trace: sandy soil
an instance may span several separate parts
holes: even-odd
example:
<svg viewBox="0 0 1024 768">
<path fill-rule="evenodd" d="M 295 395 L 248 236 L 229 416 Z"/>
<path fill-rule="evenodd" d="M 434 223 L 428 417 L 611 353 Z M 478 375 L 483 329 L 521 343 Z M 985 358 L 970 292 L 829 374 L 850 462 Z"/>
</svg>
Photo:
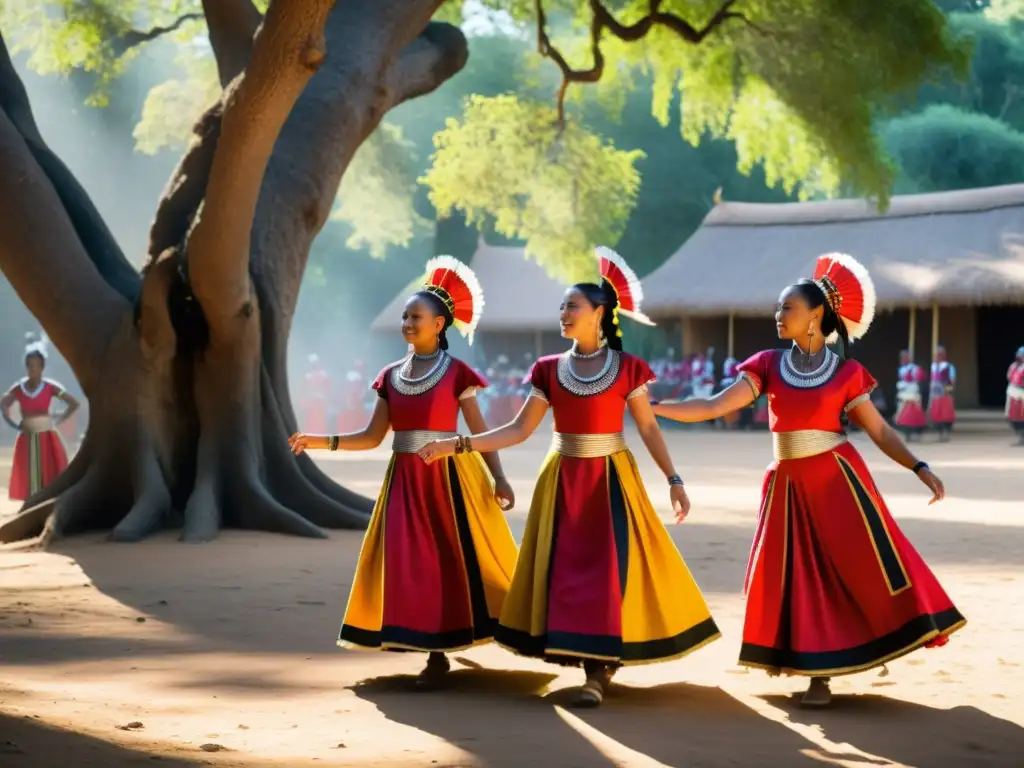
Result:
<svg viewBox="0 0 1024 768">
<path fill-rule="evenodd" d="M 695 510 L 687 523 L 670 529 L 713 608 L 725 637 L 685 660 L 623 671 L 603 709 L 584 713 L 562 707 L 577 674 L 520 659 L 491 646 L 460 654 L 452 690 L 434 695 L 408 692 L 405 685 L 423 661 L 419 655 L 342 652 L 333 645 L 361 536 L 337 532 L 327 542 L 231 532 L 209 545 L 183 545 L 170 534 L 136 545 L 115 545 L 93 535 L 63 542 L 51 553 L 0 552 L 0 766 L 224 766 L 813 766 L 1021 766 L 1024 746 L 1024 450 L 1008 449 L 1009 435 L 970 436 L 920 449 L 946 481 L 951 498 L 931 508 L 915 477 L 886 463 L 873 447 L 863 449 L 901 525 L 930 562 L 970 622 L 947 648 L 920 652 L 892 664 L 885 678 L 873 673 L 837 680 L 835 706 L 827 712 L 804 712 L 792 700 L 801 683 L 742 671 L 734 665 L 742 612 L 740 589 L 762 470 L 770 455 L 766 435 L 670 432 L 672 450 L 688 481 Z M 546 440 L 539 438 L 504 456 L 520 500 L 511 518 L 517 536 Z M 323 461 L 329 472 L 368 493 L 375 493 L 387 454 L 375 452 Z M 641 458 L 651 489 L 663 487 L 653 466 Z M 666 499 L 654 494 L 667 519 Z"/>
</svg>

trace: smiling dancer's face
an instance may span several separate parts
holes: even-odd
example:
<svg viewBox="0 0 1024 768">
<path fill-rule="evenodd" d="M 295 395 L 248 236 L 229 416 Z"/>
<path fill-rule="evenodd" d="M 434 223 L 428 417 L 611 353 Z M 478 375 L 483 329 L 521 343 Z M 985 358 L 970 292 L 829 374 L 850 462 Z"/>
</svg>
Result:
<svg viewBox="0 0 1024 768">
<path fill-rule="evenodd" d="M 591 303 L 582 292 L 572 287 L 566 293 L 560 307 L 560 328 L 563 338 L 582 341 L 586 342 L 597 338 L 602 320 L 604 309 Z"/>
<path fill-rule="evenodd" d="M 436 345 L 438 337 L 445 325 L 444 317 L 436 313 L 434 307 L 423 297 L 413 295 L 406 303 L 402 317 L 402 333 L 405 341 L 418 349 L 425 349 Z"/>
</svg>

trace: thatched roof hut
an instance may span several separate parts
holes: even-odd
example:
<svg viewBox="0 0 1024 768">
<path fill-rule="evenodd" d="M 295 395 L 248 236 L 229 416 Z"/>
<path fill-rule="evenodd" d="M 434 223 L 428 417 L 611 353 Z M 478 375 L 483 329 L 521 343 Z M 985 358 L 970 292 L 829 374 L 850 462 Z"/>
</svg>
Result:
<svg viewBox="0 0 1024 768">
<path fill-rule="evenodd" d="M 489 245 L 481 238 L 469 264 L 475 272 L 483 290 L 485 305 L 478 331 L 485 333 L 512 331 L 523 332 L 550 331 L 557 326 L 559 306 L 567 286 L 551 278 L 536 261 L 526 258 L 523 247 Z M 375 331 L 394 331 L 409 294 L 415 290 L 418 283 L 414 283 L 395 297 L 372 322 L 371 329 Z"/>
<path fill-rule="evenodd" d="M 713 208 L 699 229 L 661 267 L 643 279 L 646 312 L 653 315 L 762 314 L 773 310 L 780 290 L 787 284 L 811 273 L 816 256 L 833 251 L 847 252 L 863 262 L 875 279 L 880 309 L 933 305 L 1024 304 L 1024 184 L 893 198 L 887 213 L 881 215 L 870 201 L 851 199 L 806 203 L 760 204 L 724 202 Z"/>
</svg>

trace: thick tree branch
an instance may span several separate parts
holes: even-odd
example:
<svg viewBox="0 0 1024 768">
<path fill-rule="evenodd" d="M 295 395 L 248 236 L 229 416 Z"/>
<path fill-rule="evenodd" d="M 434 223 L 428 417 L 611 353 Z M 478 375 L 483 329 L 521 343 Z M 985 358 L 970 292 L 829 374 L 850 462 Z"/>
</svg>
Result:
<svg viewBox="0 0 1024 768">
<path fill-rule="evenodd" d="M 104 279 L 87 254 L 53 186 L 40 169 L 23 137 L 4 112 L 0 112 L 0 201 L 0 264 L 3 272 L 30 311 L 37 317 L 70 364 L 85 389 L 96 381 L 101 372 L 96 368 L 108 340 L 132 307 Z"/>
<path fill-rule="evenodd" d="M 732 10 L 737 0 L 726 0 L 708 22 L 699 28 L 674 14 L 661 11 L 662 0 L 650 0 L 650 13 L 630 25 L 620 23 L 600 0 L 589 0 L 592 16 L 590 31 L 590 43 L 593 65 L 586 69 L 575 69 L 570 66 L 562 53 L 554 47 L 547 32 L 547 18 L 542 0 L 535 0 L 538 38 L 538 52 L 555 63 L 561 71 L 562 79 L 557 95 L 558 122 L 562 126 L 565 122 L 565 98 L 569 83 L 597 83 L 604 74 L 605 60 L 600 44 L 602 34 L 606 31 L 626 42 L 640 41 L 657 25 L 671 30 L 688 43 L 699 44 L 710 34 L 730 20 L 741 20 L 754 27 L 743 14 Z"/>
<path fill-rule="evenodd" d="M 245 72 L 226 94 L 221 134 L 214 156 L 202 211 L 189 239 L 188 250 L 190 284 L 213 330 L 251 306 L 252 288 L 249 277 L 249 257 L 253 220 L 266 168 L 279 133 L 306 84 L 327 55 L 323 29 L 334 0 L 274 0 L 256 38 L 252 58 Z"/>
<path fill-rule="evenodd" d="M 251 56 L 254 37 L 263 17 L 250 0 L 203 0 L 203 6 L 211 44 L 217 64 L 221 84 L 226 87 L 232 80 L 244 70 Z"/>
<path fill-rule="evenodd" d="M 463 69 L 468 59 L 468 43 L 460 28 L 441 22 L 431 22 L 423 32 L 403 49 L 389 76 L 389 90 L 392 95 L 391 102 L 392 106 L 431 92 Z"/>
<path fill-rule="evenodd" d="M 3 38 L 0 33 L 0 107 L 7 115 L 26 143 L 33 157 L 56 191 L 86 253 L 105 280 L 119 293 L 130 301 L 134 301 L 138 294 L 140 283 L 138 272 L 126 259 L 116 240 L 92 202 L 88 194 L 67 167 L 45 142 L 35 121 L 26 89 L 13 64 Z"/>
<path fill-rule="evenodd" d="M 118 37 L 113 43 L 115 55 L 120 56 L 132 48 L 145 43 L 150 42 L 166 34 L 176 31 L 187 22 L 202 19 L 202 14 L 196 13 L 188 13 L 180 16 L 169 24 L 155 26 L 147 30 L 132 29 Z"/>
</svg>

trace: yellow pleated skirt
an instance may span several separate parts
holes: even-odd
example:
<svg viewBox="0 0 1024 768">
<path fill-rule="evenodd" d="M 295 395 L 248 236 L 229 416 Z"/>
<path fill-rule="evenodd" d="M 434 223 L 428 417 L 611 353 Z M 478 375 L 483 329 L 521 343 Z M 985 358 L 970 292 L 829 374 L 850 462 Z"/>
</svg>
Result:
<svg viewBox="0 0 1024 768">
<path fill-rule="evenodd" d="M 681 657 L 719 638 L 720 633 L 689 570 L 650 503 L 631 452 L 623 450 L 603 458 L 565 457 L 553 452 L 546 458 L 535 490 L 513 581 L 502 611 L 495 637 L 501 645 L 516 653 L 569 665 L 591 658 L 621 665 L 638 665 Z"/>
<path fill-rule="evenodd" d="M 454 651 L 491 641 L 509 588 L 518 552 L 504 515 L 493 494 L 493 482 L 479 454 L 463 454 L 429 465 L 414 454 L 394 453 L 365 536 L 338 641 L 341 646 L 377 650 Z"/>
</svg>

